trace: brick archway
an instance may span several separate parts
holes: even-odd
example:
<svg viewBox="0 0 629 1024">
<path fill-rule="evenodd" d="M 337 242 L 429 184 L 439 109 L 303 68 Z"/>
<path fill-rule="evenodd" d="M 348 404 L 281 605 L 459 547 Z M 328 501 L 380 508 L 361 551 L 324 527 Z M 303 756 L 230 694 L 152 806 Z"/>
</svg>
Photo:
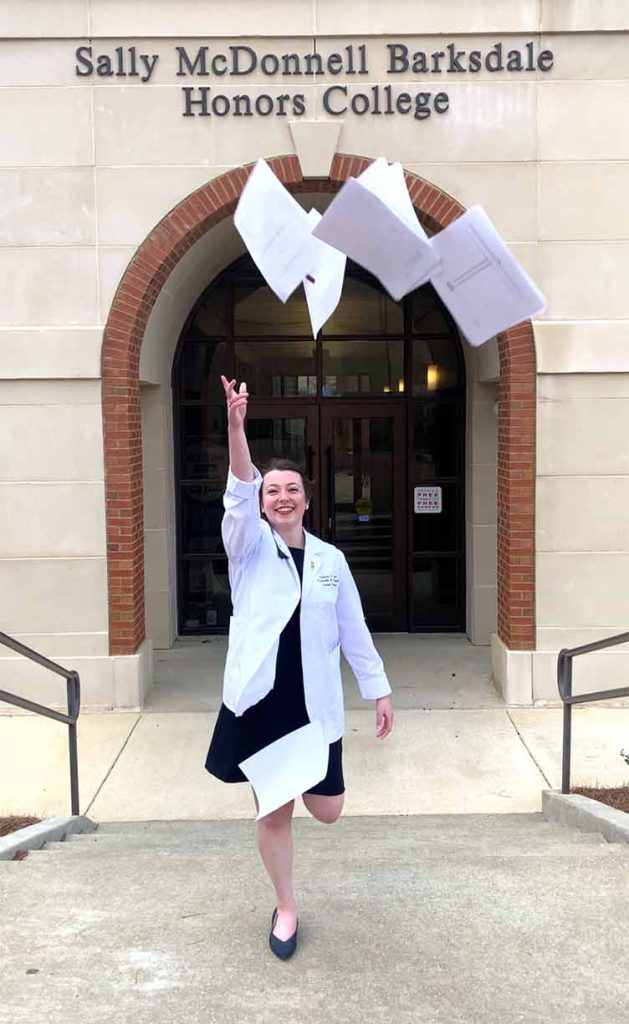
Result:
<svg viewBox="0 0 629 1024">
<path fill-rule="evenodd" d="M 145 637 L 144 591 L 143 484 L 139 376 L 140 350 L 149 315 L 167 278 L 183 255 L 212 227 L 233 212 L 250 168 L 236 168 L 199 188 L 165 216 L 144 241 L 127 267 L 112 303 L 104 334 L 102 368 L 110 644 L 110 654 L 133 654 Z M 498 545 L 497 550 L 498 634 L 509 649 L 532 649 L 535 645 L 534 509 L 535 493 L 535 403 L 536 371 L 533 332 L 530 322 L 524 322 L 498 337 L 500 372 L 498 434 Z M 290 192 L 336 192 L 347 178 L 359 174 L 372 161 L 360 157 L 336 154 L 328 179 L 304 179 L 296 155 L 280 157 L 267 161 Z M 413 174 L 405 174 L 409 191 L 421 222 L 432 232 L 439 231 L 463 212 L 465 208 L 442 190 Z"/>
</svg>

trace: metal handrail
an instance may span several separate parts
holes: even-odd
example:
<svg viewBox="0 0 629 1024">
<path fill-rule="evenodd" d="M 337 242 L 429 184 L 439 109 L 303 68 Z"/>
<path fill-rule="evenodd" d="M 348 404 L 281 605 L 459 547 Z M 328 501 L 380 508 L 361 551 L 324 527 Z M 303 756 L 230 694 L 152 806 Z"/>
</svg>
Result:
<svg viewBox="0 0 629 1024">
<path fill-rule="evenodd" d="M 6 634 L 0 632 L 0 643 L 47 669 L 65 678 L 67 682 L 67 714 L 60 712 L 0 689 L 0 700 L 50 718 L 68 725 L 69 731 L 69 747 L 71 802 L 71 815 L 79 815 L 78 761 L 76 724 L 80 711 L 80 677 L 76 671 L 66 669 Z"/>
<path fill-rule="evenodd" d="M 557 681 L 560 696 L 563 702 L 563 743 L 562 766 L 562 793 L 570 793 L 570 772 L 572 725 L 572 705 L 582 703 L 613 699 L 629 696 L 629 687 L 572 695 L 572 679 L 573 659 L 578 656 L 629 642 L 629 631 L 602 640 L 570 649 L 563 649 L 559 652 L 557 662 Z"/>
</svg>

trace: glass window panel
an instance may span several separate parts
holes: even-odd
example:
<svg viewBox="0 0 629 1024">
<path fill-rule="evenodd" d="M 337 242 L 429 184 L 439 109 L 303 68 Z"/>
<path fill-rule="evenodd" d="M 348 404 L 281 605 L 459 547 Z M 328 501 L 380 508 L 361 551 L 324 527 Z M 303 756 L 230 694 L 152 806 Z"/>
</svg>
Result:
<svg viewBox="0 0 629 1024">
<path fill-rule="evenodd" d="M 414 437 L 413 450 L 414 484 L 439 478 L 459 475 L 461 469 L 462 443 L 460 418 L 463 412 L 457 402 L 419 401 L 413 403 L 413 429 Z"/>
<path fill-rule="evenodd" d="M 181 615 L 182 629 L 184 633 L 206 633 L 212 629 L 227 630 L 232 609 L 226 558 L 184 558 L 182 564 L 182 604 Z"/>
<path fill-rule="evenodd" d="M 442 498 L 442 512 L 431 512 L 413 513 L 413 552 L 455 552 L 459 546 L 459 534 L 462 513 L 460 495 L 460 485 L 456 483 L 441 484 Z"/>
<path fill-rule="evenodd" d="M 228 288 L 224 285 L 212 289 L 204 298 L 195 315 L 189 330 L 189 336 L 195 340 L 203 340 L 209 337 L 225 335 L 228 331 L 227 304 Z"/>
<path fill-rule="evenodd" d="M 404 392 L 404 345 L 403 341 L 373 340 L 366 341 L 323 341 L 323 394 L 328 397 L 339 396 L 353 396 L 399 394 Z"/>
<path fill-rule="evenodd" d="M 395 302 L 381 290 L 367 282 L 346 275 L 341 300 L 335 311 L 323 327 L 323 334 L 328 336 L 335 335 L 399 335 L 404 333 L 404 317 L 402 305 Z"/>
<path fill-rule="evenodd" d="M 204 344 L 185 344 L 179 366 L 180 389 L 179 394 L 181 400 L 217 401 L 225 397 L 220 379 L 221 374 L 229 376 L 228 354 L 227 343 L 217 341 Z"/>
<path fill-rule="evenodd" d="M 459 577 L 459 561 L 455 558 L 414 558 L 412 577 L 412 618 L 414 628 L 425 629 L 435 628 L 446 629 L 462 628 L 462 611 L 459 601 L 460 582 Z"/>
<path fill-rule="evenodd" d="M 454 338 L 413 339 L 413 396 L 421 396 L 444 392 L 457 386 L 459 379 L 459 370 Z"/>
<path fill-rule="evenodd" d="M 450 333 L 450 327 L 437 295 L 432 286 L 428 284 L 418 289 L 410 298 L 411 310 L 411 329 L 414 334 L 427 335 L 445 335 Z"/>
<path fill-rule="evenodd" d="M 354 574 L 369 624 L 373 628 L 386 628 L 393 606 L 393 425 L 391 418 L 357 418 L 335 417 L 333 422 L 332 479 L 333 488 L 331 514 L 334 540 L 346 554 Z"/>
<path fill-rule="evenodd" d="M 236 378 L 247 382 L 250 393 L 258 397 L 268 396 L 279 397 L 304 397 L 316 395 L 316 377 L 315 344 L 313 340 L 307 341 L 291 341 L 282 342 L 269 341 L 255 342 L 237 342 L 235 346 L 236 356 Z"/>
<path fill-rule="evenodd" d="M 234 285 L 234 332 L 236 336 L 256 336 L 311 335 L 311 325 L 304 292 L 301 287 L 283 304 L 268 287 L 260 282 L 245 282 Z"/>
<path fill-rule="evenodd" d="M 260 418 L 249 415 L 247 422 L 247 433 L 252 460 L 257 467 L 262 467 L 273 458 L 286 458 L 297 462 L 304 471 L 306 467 L 306 418 Z"/>
<path fill-rule="evenodd" d="M 181 479 L 202 479 L 217 486 L 219 482 L 222 487 L 227 477 L 228 459 L 226 413 L 224 406 L 185 406 L 180 408 L 181 466 Z"/>
<path fill-rule="evenodd" d="M 182 486 L 181 498 L 182 549 L 184 554 L 215 553 L 224 553 L 221 535 L 221 525 L 223 514 L 223 495 L 225 484 L 225 477 L 210 483 Z"/>
<path fill-rule="evenodd" d="M 378 554 L 366 552 L 347 556 L 351 571 L 358 589 L 366 620 L 370 629 L 384 630 L 393 626 L 393 560 L 391 552 Z"/>
</svg>

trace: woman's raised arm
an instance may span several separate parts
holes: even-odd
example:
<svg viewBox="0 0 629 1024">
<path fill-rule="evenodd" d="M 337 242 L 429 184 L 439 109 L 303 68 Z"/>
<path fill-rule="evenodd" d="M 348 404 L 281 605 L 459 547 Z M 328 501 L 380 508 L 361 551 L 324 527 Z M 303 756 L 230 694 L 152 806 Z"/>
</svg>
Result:
<svg viewBox="0 0 629 1024">
<path fill-rule="evenodd" d="M 229 457 L 230 468 L 235 477 L 245 482 L 251 482 L 254 478 L 254 472 L 244 426 L 249 395 L 244 380 L 240 385 L 240 389 L 236 391 L 236 380 L 229 381 L 222 375 L 221 380 L 225 392 L 227 403 Z"/>
</svg>

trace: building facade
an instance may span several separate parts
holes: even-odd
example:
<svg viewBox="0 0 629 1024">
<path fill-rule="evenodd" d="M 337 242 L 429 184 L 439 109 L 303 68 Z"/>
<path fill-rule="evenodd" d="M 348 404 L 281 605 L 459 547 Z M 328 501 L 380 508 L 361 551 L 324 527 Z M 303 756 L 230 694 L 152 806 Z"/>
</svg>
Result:
<svg viewBox="0 0 629 1024">
<path fill-rule="evenodd" d="M 221 494 L 227 463 L 221 372 L 247 380 L 252 394 L 248 429 L 256 462 L 286 454 L 301 462 L 315 484 L 310 526 L 346 551 L 374 631 L 463 633 L 487 650 L 496 682 L 508 701 L 525 704 L 556 698 L 556 651 L 626 629 L 629 607 L 624 580 L 629 564 L 629 372 L 629 222 L 624 185 L 629 182 L 629 5 L 619 0 L 539 0 L 334 4 L 328 0 L 236 0 L 231 4 L 129 0 L 0 0 L 0 279 L 3 283 L 0 317 L 0 628 L 80 672 L 86 706 L 139 707 L 151 678 L 153 649 L 171 647 L 177 637 L 226 632 L 230 606 L 225 556 L 220 541 Z M 429 285 L 396 304 L 368 274 L 350 265 L 339 309 L 313 341 L 301 291 L 283 305 L 269 292 L 233 228 L 232 215 L 251 164 L 263 156 L 302 205 L 323 210 L 344 182 L 378 156 L 402 163 L 417 215 L 429 233 L 438 232 L 469 206 L 479 202 L 549 300 L 545 313 L 472 350 Z M 36 667 L 0 654 L 0 687 L 50 702 L 49 686 Z M 618 680 L 628 657 L 622 650 L 592 658 L 583 670 L 598 687 Z"/>
</svg>

